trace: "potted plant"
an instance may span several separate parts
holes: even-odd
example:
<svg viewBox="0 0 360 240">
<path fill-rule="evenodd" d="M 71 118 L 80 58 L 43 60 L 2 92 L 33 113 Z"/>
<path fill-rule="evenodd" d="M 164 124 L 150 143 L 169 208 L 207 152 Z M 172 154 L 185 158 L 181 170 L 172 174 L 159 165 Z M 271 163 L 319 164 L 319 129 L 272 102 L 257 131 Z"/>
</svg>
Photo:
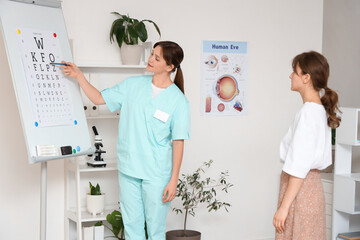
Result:
<svg viewBox="0 0 360 240">
<path fill-rule="evenodd" d="M 88 194 L 87 195 L 87 209 L 90 214 L 94 215 L 103 213 L 104 209 L 104 206 L 105 194 L 102 194 L 100 188 L 99 184 L 95 185 L 97 186 L 95 188 L 89 181 L 89 186 L 90 190 Z"/>
<path fill-rule="evenodd" d="M 114 235 L 113 237 L 119 240 L 123 240 L 125 239 L 124 232 L 124 226 L 121 213 L 119 211 L 115 210 L 112 213 L 108 214 L 106 218 L 107 222 L 111 225 L 111 228 L 105 225 L 104 226 L 110 230 Z M 104 222 L 100 221 L 96 223 L 95 226 L 100 226 L 104 224 L 102 223 Z"/>
<path fill-rule="evenodd" d="M 123 15 L 116 12 L 111 12 L 119 17 L 114 21 L 111 26 L 110 35 L 110 41 L 111 43 L 116 40 L 120 49 L 121 57 L 123 65 L 124 64 L 138 65 L 140 61 L 142 50 L 143 52 L 142 46 L 138 45 L 139 43 L 139 39 L 144 43 L 148 38 L 147 30 L 144 22 L 148 22 L 153 24 L 160 37 L 161 35 L 160 30 L 156 23 L 150 20 L 139 20 L 134 18 L 130 18 L 129 15 Z"/>
<path fill-rule="evenodd" d="M 196 171 L 191 174 L 182 174 L 182 178 L 178 181 L 176 197 L 180 197 L 182 202 L 182 208 L 173 208 L 176 214 L 185 213 L 184 222 L 184 229 L 169 231 L 166 234 L 166 240 L 201 240 L 201 233 L 197 231 L 187 230 L 187 220 L 188 214 L 195 216 L 195 210 L 199 204 L 206 204 L 207 206 L 208 212 L 215 211 L 223 208 L 228 211 L 227 207 L 231 206 L 229 203 L 220 201 L 216 199 L 217 189 L 228 193 L 228 189 L 234 185 L 226 181 L 227 176 L 228 178 L 228 171 L 221 172 L 218 181 L 209 177 L 205 178 L 201 178 L 201 173 L 204 173 L 210 167 L 213 162 L 213 159 L 208 162 L 204 162 Z"/>
<path fill-rule="evenodd" d="M 103 225 L 108 229 L 114 234 L 114 236 L 110 236 L 108 237 L 113 237 L 119 240 L 125 240 L 124 225 L 122 218 L 122 215 L 120 211 L 114 210 L 112 213 L 108 214 L 106 218 L 107 222 L 111 225 L 111 228 L 104 224 L 102 223 L 104 222 L 100 221 L 95 224 L 95 226 L 99 226 Z M 146 225 L 146 221 L 145 224 L 145 236 L 147 240 L 148 238 L 147 230 Z"/>
</svg>

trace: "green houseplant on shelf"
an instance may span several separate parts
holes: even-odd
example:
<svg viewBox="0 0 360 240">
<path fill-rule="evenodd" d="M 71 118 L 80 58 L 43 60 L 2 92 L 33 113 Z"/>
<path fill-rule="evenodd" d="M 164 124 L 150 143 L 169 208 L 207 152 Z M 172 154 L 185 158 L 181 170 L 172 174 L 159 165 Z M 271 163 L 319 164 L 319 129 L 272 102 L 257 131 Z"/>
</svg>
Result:
<svg viewBox="0 0 360 240">
<path fill-rule="evenodd" d="M 212 165 L 213 159 L 208 162 L 204 162 L 197 170 L 190 174 L 182 174 L 182 176 L 179 180 L 177 187 L 177 192 L 176 197 L 180 197 L 182 202 L 182 208 L 173 208 L 173 211 L 177 214 L 185 213 L 184 220 L 184 228 L 180 230 L 167 231 L 166 236 L 166 240 L 200 240 L 201 236 L 200 232 L 191 230 L 187 230 L 187 220 L 188 214 L 195 216 L 195 211 L 200 204 L 205 204 L 209 212 L 218 210 L 223 208 L 227 211 L 231 205 L 226 202 L 222 202 L 216 199 L 217 190 L 219 190 L 228 193 L 228 189 L 234 185 L 230 183 L 225 179 L 229 176 L 227 171 L 221 172 L 218 179 L 216 180 L 209 177 L 203 178 L 200 176 Z"/>
<path fill-rule="evenodd" d="M 113 236 L 109 236 L 104 238 L 113 237 L 119 240 L 125 240 L 125 232 L 124 225 L 121 212 L 116 210 L 115 209 L 112 213 L 108 214 L 106 218 L 107 222 L 112 226 L 110 228 L 101 221 L 97 222 L 95 225 L 95 226 L 99 226 L 103 225 L 113 233 Z M 146 221 L 144 225 L 145 229 L 145 236 L 147 240 L 148 238 L 148 236 L 146 226 Z"/>
<path fill-rule="evenodd" d="M 105 194 L 100 192 L 102 191 L 101 190 L 99 184 L 98 184 L 95 186 L 92 185 L 90 181 L 89 183 L 89 188 L 90 190 L 87 196 L 87 209 L 90 214 L 94 215 L 102 213 L 104 210 Z"/>
<path fill-rule="evenodd" d="M 119 19 L 114 20 L 111 27 L 110 32 L 110 43 L 116 41 L 120 49 L 122 63 L 125 64 L 137 65 L 140 61 L 142 50 L 143 52 L 142 46 L 139 45 L 139 40 L 144 42 L 148 39 L 148 35 L 145 23 L 146 22 L 152 23 L 160 37 L 161 35 L 160 30 L 156 23 L 150 20 L 139 20 L 134 18 L 130 18 L 129 15 L 124 15 L 117 12 L 110 13 L 116 15 Z"/>
</svg>

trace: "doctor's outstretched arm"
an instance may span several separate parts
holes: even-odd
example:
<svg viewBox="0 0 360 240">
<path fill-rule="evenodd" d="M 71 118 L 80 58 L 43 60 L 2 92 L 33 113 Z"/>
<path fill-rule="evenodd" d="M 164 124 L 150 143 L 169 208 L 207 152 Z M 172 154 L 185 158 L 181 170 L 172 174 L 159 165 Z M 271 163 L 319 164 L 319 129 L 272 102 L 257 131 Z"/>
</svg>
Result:
<svg viewBox="0 0 360 240">
<path fill-rule="evenodd" d="M 101 105 L 105 104 L 105 102 L 100 92 L 93 86 L 88 82 L 83 74 L 78 67 L 74 64 L 70 62 L 65 62 L 63 61 L 61 62 L 67 64 L 67 66 L 63 66 L 62 69 L 65 75 L 68 76 L 75 78 L 86 95 L 93 103 L 97 105 Z"/>
<path fill-rule="evenodd" d="M 164 191 L 163 196 L 163 203 L 171 201 L 175 198 L 177 190 L 177 186 L 179 175 L 180 168 L 182 160 L 183 154 L 184 144 L 184 140 L 173 140 L 173 161 L 172 176 L 169 182 Z"/>
</svg>

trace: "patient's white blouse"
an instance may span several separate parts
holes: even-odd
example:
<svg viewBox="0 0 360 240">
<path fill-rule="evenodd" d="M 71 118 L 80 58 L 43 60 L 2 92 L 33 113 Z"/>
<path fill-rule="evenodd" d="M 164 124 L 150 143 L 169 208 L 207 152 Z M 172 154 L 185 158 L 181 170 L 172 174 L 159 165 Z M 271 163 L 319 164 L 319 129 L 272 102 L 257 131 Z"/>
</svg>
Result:
<svg viewBox="0 0 360 240">
<path fill-rule="evenodd" d="M 331 129 L 327 123 L 327 115 L 323 105 L 311 102 L 305 102 L 301 109 L 297 114 L 292 125 L 281 142 L 280 147 L 280 158 L 283 163 L 284 161 L 283 171 L 293 176 L 301 178 L 305 178 L 308 172 L 312 169 L 317 169 L 321 170 L 331 165 Z"/>
</svg>

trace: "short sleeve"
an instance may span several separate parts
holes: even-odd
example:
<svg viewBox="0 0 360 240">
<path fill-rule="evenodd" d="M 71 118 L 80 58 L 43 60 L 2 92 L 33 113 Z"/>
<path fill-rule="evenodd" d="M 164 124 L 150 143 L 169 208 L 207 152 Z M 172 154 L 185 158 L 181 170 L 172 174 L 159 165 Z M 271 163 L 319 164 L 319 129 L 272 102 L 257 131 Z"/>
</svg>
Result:
<svg viewBox="0 0 360 240">
<path fill-rule="evenodd" d="M 129 81 L 125 80 L 110 88 L 104 89 L 101 93 L 104 100 L 110 111 L 113 112 L 118 110 L 121 109 L 122 105 L 126 98 L 128 90 L 128 82 Z"/>
<path fill-rule="evenodd" d="M 190 108 L 189 103 L 187 99 L 185 99 L 177 108 L 174 113 L 171 124 L 171 130 L 172 140 L 189 139 L 190 139 Z"/>
<path fill-rule="evenodd" d="M 299 116 L 298 120 L 294 124 L 293 135 L 291 140 L 289 144 L 287 153 L 285 157 L 285 163 L 283 167 L 283 171 L 293 176 L 300 178 L 305 178 L 307 174 L 310 170 L 316 158 L 318 145 L 320 140 L 319 137 L 319 126 L 317 126 L 316 119 L 310 112 L 304 111 Z"/>
</svg>

